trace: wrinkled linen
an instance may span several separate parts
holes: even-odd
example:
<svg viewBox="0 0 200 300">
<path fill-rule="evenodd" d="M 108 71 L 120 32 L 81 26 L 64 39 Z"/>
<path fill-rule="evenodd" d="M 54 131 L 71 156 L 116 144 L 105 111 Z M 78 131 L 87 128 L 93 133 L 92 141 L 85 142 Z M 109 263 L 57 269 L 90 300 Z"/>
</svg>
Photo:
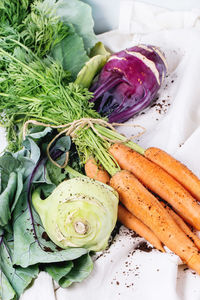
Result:
<svg viewBox="0 0 200 300">
<path fill-rule="evenodd" d="M 135 140 L 143 147 L 156 146 L 164 149 L 186 164 L 200 177 L 200 157 L 199 153 L 200 141 L 200 86 L 199 81 L 200 59 L 199 19 L 200 13 L 197 9 L 187 12 L 176 12 L 138 2 L 124 0 L 121 4 L 119 29 L 99 36 L 100 40 L 112 51 L 117 51 L 142 43 L 158 46 L 165 54 L 168 64 L 168 76 L 159 92 L 158 99 L 153 102 L 151 106 L 130 120 L 126 124 L 138 124 L 146 128 L 146 132 Z M 137 300 L 149 299 L 192 300 L 200 299 L 200 276 L 182 264 L 181 260 L 167 249 L 167 253 L 163 254 L 156 250 L 146 252 L 135 250 L 144 239 L 133 236 L 133 232 L 122 226 L 109 249 L 97 257 L 94 263 L 94 270 L 88 278 L 81 283 L 75 284 L 68 289 L 56 288 L 54 296 L 54 285 L 48 274 L 42 273 L 31 288 L 22 295 L 21 300 L 75 300 L 79 299 L 86 300 L 132 299 Z M 117 129 L 128 136 L 138 134 L 142 129 L 128 126 Z M 1 140 L 0 147 L 2 151 L 6 143 L 4 133 L 0 131 Z"/>
</svg>

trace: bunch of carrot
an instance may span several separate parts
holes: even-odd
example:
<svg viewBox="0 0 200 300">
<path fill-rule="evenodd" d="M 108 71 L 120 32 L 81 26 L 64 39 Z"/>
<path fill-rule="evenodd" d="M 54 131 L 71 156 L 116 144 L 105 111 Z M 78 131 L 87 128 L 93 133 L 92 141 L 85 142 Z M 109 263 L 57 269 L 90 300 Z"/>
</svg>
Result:
<svg viewBox="0 0 200 300">
<path fill-rule="evenodd" d="M 118 210 L 118 218 L 121 223 L 133 230 L 150 242 L 156 248 L 164 252 L 163 244 L 165 245 L 176 254 L 190 267 L 200 274 L 200 240 L 192 231 L 185 221 L 200 231 L 200 206 L 197 200 L 200 201 L 200 180 L 184 165 L 162 150 L 157 148 L 150 148 L 145 151 L 143 156 L 130 148 L 122 144 L 113 144 L 108 150 L 122 169 L 110 178 L 108 172 L 96 164 L 95 160 L 91 158 L 86 162 L 85 167 L 86 175 L 90 177 L 110 185 L 119 193 L 121 203 Z M 168 204 L 165 204 L 158 199 L 155 194 L 164 200 Z"/>
</svg>

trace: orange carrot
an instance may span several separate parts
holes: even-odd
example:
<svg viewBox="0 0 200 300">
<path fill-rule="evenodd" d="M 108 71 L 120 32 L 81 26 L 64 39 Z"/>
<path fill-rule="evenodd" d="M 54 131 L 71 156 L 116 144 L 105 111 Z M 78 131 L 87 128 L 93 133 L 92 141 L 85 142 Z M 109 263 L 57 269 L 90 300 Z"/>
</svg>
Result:
<svg viewBox="0 0 200 300">
<path fill-rule="evenodd" d="M 152 148 L 148 148 L 145 152 L 145 155 L 148 159 L 152 161 L 161 167 L 166 171 L 185 187 L 192 195 L 193 197 L 199 201 L 200 201 L 200 179 L 190 170 L 183 164 L 164 151 L 160 149 L 154 147 L 150 147 Z"/>
<path fill-rule="evenodd" d="M 161 203 L 172 217 L 177 224 L 183 231 L 194 243 L 198 248 L 199 250 L 200 248 L 200 240 L 191 230 L 179 215 L 178 215 L 168 206 L 162 202 Z"/>
<path fill-rule="evenodd" d="M 88 159 L 85 165 L 85 172 L 87 176 L 93 179 L 97 180 L 106 184 L 109 184 L 110 178 L 110 177 L 107 171 L 100 166 L 98 166 L 93 157 L 92 157 Z"/>
<path fill-rule="evenodd" d="M 133 230 L 137 233 L 142 237 L 143 237 L 154 246 L 154 247 L 163 252 L 165 252 L 165 251 L 160 241 L 150 229 L 138 219 L 134 216 L 124 207 L 120 205 L 118 207 L 118 219 L 122 224 L 128 228 Z M 98 166 L 97 166 L 95 161 L 94 158 L 90 158 L 86 163 L 85 167 L 86 171 L 86 175 L 89 177 L 97 180 L 101 182 L 109 184 L 108 180 L 107 180 L 109 175 L 108 174 L 107 172 Z M 91 177 L 97 172 L 97 175 L 95 177 Z M 92 171 L 93 168 L 96 168 L 93 172 Z M 110 177 L 109 176 L 109 181 L 110 181 Z M 92 168 L 91 166 L 92 163 Z"/>
<path fill-rule="evenodd" d="M 121 205 L 119 205 L 118 208 L 118 219 L 123 225 L 132 230 L 133 230 L 142 237 L 144 238 L 156 248 L 161 251 L 164 252 L 166 252 L 165 251 L 160 241 L 150 228 L 149 228 L 137 218 L 132 214 L 124 207 Z"/>
<path fill-rule="evenodd" d="M 155 234 L 164 244 L 181 258 L 190 267 L 196 271 L 200 274 L 200 256 L 198 252 L 198 248 L 194 244 L 186 235 L 175 222 L 168 212 L 162 205 L 140 182 L 131 172 L 124 170 L 117 173 L 112 177 L 110 181 L 110 185 L 119 193 L 120 199 L 127 209 L 132 213 L 152 230 Z"/>
<path fill-rule="evenodd" d="M 193 225 L 196 229 L 200 230 L 200 206 L 198 203 L 185 188 L 163 169 L 143 156 L 126 146 L 122 144 L 115 144 L 110 147 L 110 152 L 119 164 L 122 169 L 125 169 L 131 172 L 149 189 L 157 194 L 163 199 L 169 203 L 189 224 Z"/>
</svg>

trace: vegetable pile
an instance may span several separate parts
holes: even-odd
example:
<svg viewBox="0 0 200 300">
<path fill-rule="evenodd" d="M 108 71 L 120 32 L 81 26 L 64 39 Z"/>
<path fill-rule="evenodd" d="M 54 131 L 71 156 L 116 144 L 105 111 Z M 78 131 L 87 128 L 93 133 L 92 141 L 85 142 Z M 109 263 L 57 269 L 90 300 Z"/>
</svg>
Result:
<svg viewBox="0 0 200 300">
<path fill-rule="evenodd" d="M 156 47 L 141 45 L 122 51 L 111 56 L 101 43 L 96 43 L 96 38 L 93 32 L 93 23 L 90 7 L 78 0 L 9 0 L 3 0 L 0 5 L 0 105 L 1 123 L 7 128 L 8 150 L 0 158 L 0 297 L 4 300 L 17 299 L 41 270 L 45 270 L 63 287 L 68 287 L 74 282 L 79 282 L 88 276 L 92 269 L 92 251 L 99 251 L 107 248 L 108 240 L 118 218 L 124 225 L 136 231 L 158 249 L 164 252 L 164 245 L 180 256 L 183 261 L 200 274 L 200 257 L 199 253 L 200 241 L 187 225 L 185 221 L 200 230 L 200 207 L 198 203 L 200 191 L 200 180 L 185 167 L 160 149 L 154 148 L 144 149 L 118 133 L 109 122 L 116 121 L 123 122 L 148 105 L 156 94 L 166 73 L 165 59 Z M 121 202 L 118 207 L 118 195 Z M 27 124 L 31 127 L 27 132 Z"/>
<path fill-rule="evenodd" d="M 187 265 L 200 274 L 200 256 L 199 252 L 200 246 L 200 240 L 185 223 L 186 222 L 193 226 L 195 229 L 200 230 L 200 206 L 196 199 L 199 199 L 200 181 L 189 169 L 162 150 L 157 148 L 150 148 L 146 150 L 141 150 L 141 154 L 122 144 L 113 144 L 108 150 L 116 160 L 122 170 L 111 175 L 110 184 L 119 194 L 120 200 L 123 206 L 120 205 L 118 211 L 118 218 L 124 225 L 134 230 L 140 235 L 144 237 L 159 250 L 164 251 L 163 244 L 179 256 Z M 88 172 L 86 167 L 86 173 L 89 177 L 92 172 Z M 105 177 L 110 170 L 107 168 Z M 95 180 L 101 180 L 96 175 Z M 163 200 L 167 202 L 159 202 Z"/>
<path fill-rule="evenodd" d="M 83 66 L 85 62 L 89 60 L 89 50 L 97 41 L 92 29 L 93 23 L 90 7 L 79 1 L 51 1 L 5 0 L 0 3 L 0 79 L 1 83 L 0 92 L 0 100 L 1 122 L 6 128 L 9 148 L 16 153 L 6 152 L 0 159 L 0 298 L 3 300 L 18 299 L 25 289 L 38 274 L 39 270 L 46 270 L 61 286 L 66 287 L 75 282 L 80 282 L 91 272 L 93 265 L 89 252 L 86 248 L 70 248 L 63 250 L 53 243 L 46 233 L 39 216 L 33 208 L 31 197 L 32 191 L 39 186 L 44 197 L 48 197 L 55 187 L 65 179 L 67 173 L 47 162 L 46 147 L 55 134 L 51 128 L 37 130 L 30 134 L 22 144 L 22 127 L 24 122 L 31 117 L 48 122 L 52 122 L 52 116 L 57 116 L 54 125 L 85 116 L 98 116 L 95 111 L 90 110 L 91 104 L 87 103 L 92 94 L 87 90 L 71 83 Z M 51 154 L 54 159 L 62 158 L 63 152 L 68 151 L 70 147 L 70 139 L 63 137 L 57 141 L 56 146 L 51 150 Z M 77 155 L 71 157 L 73 167 L 79 169 Z M 113 222 L 117 218 L 113 216 Z M 56 62 L 58 56 L 60 61 Z"/>
<path fill-rule="evenodd" d="M 1 277 L 4 281 L 4 285 L 0 285 L 0 294 L 2 299 L 12 299 L 20 295 L 38 273 L 40 268 L 45 270 L 64 287 L 70 286 L 72 282 L 81 281 L 91 272 L 93 264 L 87 249 L 82 247 L 76 248 L 69 247 L 64 251 L 50 240 L 44 228 L 40 218 L 32 206 L 31 193 L 33 189 L 40 188 L 43 197 L 48 197 L 59 183 L 63 181 L 67 175 L 67 169 L 64 174 L 61 169 L 47 162 L 46 149 L 49 140 L 54 134 L 50 128 L 40 131 L 36 131 L 29 135 L 23 143 L 24 149 L 14 154 L 7 152 L 0 158 L 0 173 L 1 183 L 0 206 L 0 226 L 1 230 L 0 249 L 0 255 Z M 70 141 L 69 137 L 61 137 L 51 150 L 51 154 L 54 159 L 58 158 L 62 161 L 64 152 L 69 150 L 70 146 Z M 77 183 L 76 188 L 80 195 L 84 196 L 84 190 L 83 192 Z M 116 218 L 114 211 L 110 211 L 110 217 Z M 107 240 L 108 233 L 105 232 Z"/>
<path fill-rule="evenodd" d="M 4 283 L 0 285 L 0 294 L 2 299 L 16 299 L 38 274 L 39 268 L 38 263 L 43 263 L 42 268 L 49 272 L 56 281 L 60 275 L 61 282 L 61 286 L 68 286 L 74 281 L 80 281 L 89 274 L 92 268 L 92 261 L 86 249 L 82 248 L 78 248 L 74 249 L 70 248 L 63 250 L 50 241 L 43 227 L 43 225 L 38 215 L 33 209 L 31 201 L 31 190 L 39 185 L 42 190 L 43 195 L 48 196 L 55 188 L 55 182 L 51 181 L 49 175 L 56 174 L 57 180 L 62 181 L 64 177 L 60 169 L 49 164 L 46 164 L 47 160 L 45 152 L 45 144 L 51 136 L 51 129 L 49 128 L 39 132 L 35 132 L 24 141 L 24 149 L 14 154 L 7 152 L 0 158 L 0 173 L 1 183 L 0 206 L 0 227 L 1 231 L 0 248 L 0 257 L 1 277 Z M 53 157 L 59 157 L 64 151 L 69 149 L 70 145 L 69 137 L 65 137 L 65 140 L 59 141 L 52 150 Z M 54 264 L 57 262 L 64 262 L 62 265 Z M 76 267 L 76 263 L 80 263 L 80 268 Z M 74 274 L 71 279 L 70 271 Z M 67 146 L 63 150 L 63 144 Z M 75 267 L 76 272 L 72 270 Z"/>
</svg>

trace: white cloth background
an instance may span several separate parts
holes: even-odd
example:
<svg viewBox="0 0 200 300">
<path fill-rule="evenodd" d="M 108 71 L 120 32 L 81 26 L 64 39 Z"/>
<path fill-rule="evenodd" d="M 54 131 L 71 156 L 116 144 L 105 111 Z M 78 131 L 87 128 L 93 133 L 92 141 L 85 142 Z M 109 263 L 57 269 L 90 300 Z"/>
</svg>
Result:
<svg viewBox="0 0 200 300">
<path fill-rule="evenodd" d="M 121 4 L 119 29 L 99 36 L 100 40 L 114 52 L 141 43 L 153 44 L 160 47 L 165 54 L 169 65 L 168 75 L 159 93 L 159 98 L 152 107 L 148 108 L 141 114 L 131 119 L 128 123 L 139 124 L 145 127 L 147 131 L 138 141 L 142 147 L 156 146 L 161 147 L 189 166 L 199 177 L 200 175 L 200 88 L 199 80 L 200 66 L 200 11 L 196 10 L 185 12 L 176 12 L 138 2 L 122 0 Z M 67 289 L 58 288 L 54 294 L 53 290 L 54 286 L 48 274 L 42 273 L 31 288 L 24 293 L 20 300 L 75 300 L 79 299 L 86 300 L 103 300 L 117 299 L 124 300 L 128 299 L 141 300 L 151 299 L 156 300 L 160 299 L 167 300 L 200 300 L 200 277 L 190 270 L 186 270 L 177 256 L 169 253 L 164 254 L 154 250 L 148 253 L 134 249 L 142 239 L 138 238 L 133 238 L 131 232 L 122 226 L 110 249 L 100 256 L 94 264 L 94 269 L 88 279 Z M 129 136 L 137 132 L 130 127 L 120 127 L 119 131 Z M 5 147 L 5 138 L 2 130 L 1 135 L 0 151 Z"/>
</svg>

